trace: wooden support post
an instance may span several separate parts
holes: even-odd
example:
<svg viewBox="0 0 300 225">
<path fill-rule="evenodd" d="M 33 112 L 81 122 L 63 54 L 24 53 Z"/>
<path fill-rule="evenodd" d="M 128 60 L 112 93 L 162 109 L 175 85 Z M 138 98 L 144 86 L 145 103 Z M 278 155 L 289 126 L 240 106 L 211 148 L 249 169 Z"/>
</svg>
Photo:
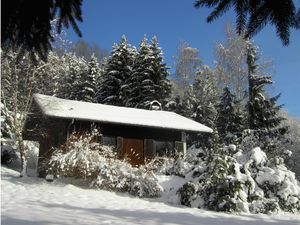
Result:
<svg viewBox="0 0 300 225">
<path fill-rule="evenodd" d="M 186 139 L 186 132 L 182 131 L 181 134 L 181 142 L 183 142 L 183 154 L 185 155 L 187 150 Z"/>
</svg>

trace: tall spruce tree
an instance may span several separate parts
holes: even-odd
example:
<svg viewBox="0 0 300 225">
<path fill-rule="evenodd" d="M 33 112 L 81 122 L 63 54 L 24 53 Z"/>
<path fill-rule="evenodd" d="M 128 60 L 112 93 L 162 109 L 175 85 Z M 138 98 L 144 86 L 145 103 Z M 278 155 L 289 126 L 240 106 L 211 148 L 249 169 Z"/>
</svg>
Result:
<svg viewBox="0 0 300 225">
<path fill-rule="evenodd" d="M 257 62 L 258 58 L 257 55 L 257 51 L 253 44 L 249 42 L 248 45 L 247 59 L 248 69 L 249 91 L 248 110 L 248 122 L 249 128 L 255 131 L 261 138 L 265 137 L 274 138 L 278 138 L 286 133 L 287 129 L 279 126 L 283 118 L 279 116 L 278 112 L 282 106 L 275 105 L 280 95 L 274 96 L 276 97 L 267 98 L 264 93 L 264 89 L 265 85 L 273 83 L 270 76 L 261 76 L 257 75 L 257 71 L 258 67 Z"/>
<path fill-rule="evenodd" d="M 150 57 L 151 51 L 146 37 L 144 37 L 140 44 L 139 48 L 138 53 L 135 60 L 132 71 L 132 75 L 127 79 L 126 84 L 122 87 L 128 89 L 128 101 L 126 105 L 131 107 L 142 108 L 149 108 L 149 102 L 153 101 L 153 96 L 155 93 L 154 84 L 153 80 L 151 76 L 151 65 L 152 61 Z"/>
<path fill-rule="evenodd" d="M 65 67 L 63 75 L 56 76 L 55 79 L 55 95 L 62 98 L 67 99 L 78 100 L 82 100 L 81 90 L 82 88 L 81 84 L 83 79 L 81 78 L 83 77 L 87 74 L 88 68 L 88 63 L 82 58 L 78 58 L 75 54 L 71 53 L 67 53 L 62 56 L 61 60 L 62 60 Z"/>
<path fill-rule="evenodd" d="M 153 84 L 154 93 L 152 97 L 152 100 L 156 100 L 158 101 L 164 106 L 167 102 L 171 92 L 171 87 L 170 82 L 167 77 L 169 76 L 168 68 L 164 62 L 163 61 L 163 53 L 161 49 L 158 45 L 157 37 L 155 36 L 154 36 L 151 41 L 150 48 L 151 52 L 150 53 L 151 65 L 149 73 L 152 80 Z M 147 102 L 146 105 L 151 103 Z"/>
<path fill-rule="evenodd" d="M 103 76 L 103 81 L 101 86 L 97 93 L 96 101 L 103 104 L 107 104 L 120 106 L 124 106 L 128 100 L 128 89 L 126 85 L 126 80 L 131 76 L 133 63 L 136 55 L 136 50 L 130 47 L 127 43 L 125 35 L 123 35 L 121 39 L 121 43 L 113 45 L 113 50 L 107 62 Z"/>
<path fill-rule="evenodd" d="M 191 103 L 193 106 L 193 113 L 192 118 L 198 122 L 202 123 L 214 129 L 216 120 L 217 114 L 216 106 L 218 101 L 219 93 L 217 86 L 217 82 L 215 78 L 212 70 L 208 67 L 204 65 L 204 68 L 196 73 L 195 81 L 193 85 L 193 89 L 190 98 Z"/>
<path fill-rule="evenodd" d="M 217 81 L 214 75 L 214 71 L 207 66 L 205 66 L 196 73 L 195 80 L 192 87 L 191 87 L 186 101 L 188 106 L 185 110 L 185 112 L 190 114 L 190 118 L 207 126 L 213 129 L 214 131 L 213 135 L 202 134 L 200 135 L 189 135 L 188 140 L 189 144 L 195 144 L 202 147 L 213 148 L 214 145 L 218 143 L 218 135 L 216 131 L 216 125 L 217 111 L 216 107 L 218 102 L 219 92 L 217 86 Z"/>
<path fill-rule="evenodd" d="M 228 144 L 233 143 L 234 139 L 238 136 L 240 136 L 244 128 L 243 123 L 243 114 L 241 113 L 240 106 L 238 101 L 236 101 L 236 96 L 231 93 L 228 87 L 225 87 L 223 92 L 220 98 L 220 101 L 218 105 L 217 104 L 218 115 L 216 123 L 217 128 L 220 140 L 225 143 Z"/>
<path fill-rule="evenodd" d="M 98 59 L 94 54 L 93 56 L 92 54 L 91 59 L 88 64 L 88 70 L 86 74 L 82 74 L 82 76 L 80 78 L 80 85 L 79 83 L 80 89 L 77 97 L 77 101 L 78 100 L 89 102 L 94 102 L 95 94 L 96 94 L 97 82 L 96 84 L 99 74 L 100 74 L 100 70 L 99 66 Z"/>
</svg>

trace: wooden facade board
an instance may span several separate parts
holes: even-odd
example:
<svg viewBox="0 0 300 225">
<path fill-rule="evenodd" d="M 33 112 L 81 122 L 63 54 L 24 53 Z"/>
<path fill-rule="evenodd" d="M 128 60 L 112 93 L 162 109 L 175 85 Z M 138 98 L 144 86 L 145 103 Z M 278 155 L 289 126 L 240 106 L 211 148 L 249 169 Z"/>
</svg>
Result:
<svg viewBox="0 0 300 225">
<path fill-rule="evenodd" d="M 144 144 L 142 139 L 134 139 L 124 138 L 123 141 L 123 150 L 122 148 L 123 153 L 122 154 L 124 158 L 128 160 L 128 162 L 135 166 L 139 165 L 144 164 Z"/>
</svg>

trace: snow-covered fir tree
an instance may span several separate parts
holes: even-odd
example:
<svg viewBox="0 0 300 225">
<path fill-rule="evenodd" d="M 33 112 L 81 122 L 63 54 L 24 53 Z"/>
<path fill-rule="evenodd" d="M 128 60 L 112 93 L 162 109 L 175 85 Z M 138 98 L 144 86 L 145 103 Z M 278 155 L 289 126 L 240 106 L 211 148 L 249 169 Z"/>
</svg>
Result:
<svg viewBox="0 0 300 225">
<path fill-rule="evenodd" d="M 95 55 L 92 55 L 90 60 L 88 64 L 88 70 L 86 74 L 82 74 L 79 79 L 80 79 L 79 84 L 79 92 L 77 96 L 77 100 L 79 100 L 87 102 L 93 102 L 95 97 L 98 77 L 100 76 L 100 70 L 99 66 L 98 59 Z"/>
<path fill-rule="evenodd" d="M 14 126 L 12 113 L 9 111 L 6 105 L 4 100 L 3 99 L 3 93 L 1 96 L 1 135 L 0 133 L 1 138 L 12 138 L 13 136 L 13 130 L 14 130 L 13 126 Z"/>
<path fill-rule="evenodd" d="M 151 61 L 151 65 L 149 73 L 150 73 L 150 77 L 153 83 L 153 87 L 150 87 L 154 90 L 153 91 L 152 101 L 155 100 L 159 101 L 162 105 L 163 107 L 167 102 L 171 92 L 171 87 L 170 82 L 167 77 L 169 76 L 168 68 L 164 62 L 163 61 L 163 53 L 161 49 L 158 44 L 157 38 L 158 37 L 154 36 L 151 41 L 150 47 L 151 53 L 149 57 L 150 57 Z M 150 102 L 145 102 L 146 106 L 150 104 Z"/>
<path fill-rule="evenodd" d="M 248 108 L 248 125 L 250 129 L 255 131 L 258 135 L 262 137 L 277 138 L 283 136 L 287 131 L 286 127 L 280 127 L 281 121 L 284 119 L 278 115 L 279 111 L 282 106 L 275 105 L 280 95 L 274 97 L 268 98 L 265 96 L 264 89 L 265 85 L 273 83 L 270 76 L 259 76 L 257 73 L 258 68 L 257 59 L 257 51 L 253 44 L 249 42 L 248 45 L 247 59 L 248 69 L 249 93 Z"/>
<path fill-rule="evenodd" d="M 154 88 L 154 84 L 150 73 L 151 67 L 150 48 L 146 37 L 144 37 L 140 44 L 139 48 L 138 53 L 135 60 L 133 65 L 132 74 L 126 81 L 126 84 L 122 86 L 128 89 L 128 101 L 126 105 L 131 107 L 142 108 L 146 108 L 146 104 L 152 101 L 153 96 L 155 92 Z"/>
<path fill-rule="evenodd" d="M 82 89 L 81 85 L 84 78 L 88 71 L 88 64 L 83 58 L 79 58 L 73 53 L 65 53 L 61 58 L 64 64 L 64 72 L 62 75 L 58 75 L 55 80 L 55 84 L 56 88 L 55 95 L 62 98 L 67 99 L 77 100 L 81 100 L 81 93 L 80 93 Z"/>
<path fill-rule="evenodd" d="M 174 112 L 183 116 L 190 118 L 192 118 L 193 112 L 193 105 L 191 104 L 192 88 L 188 87 L 186 92 L 184 92 L 182 98 L 180 95 L 172 96 L 168 103 L 166 105 L 165 110 Z"/>
<path fill-rule="evenodd" d="M 215 132 L 211 135 L 204 134 L 198 135 L 189 135 L 188 140 L 189 143 L 203 146 L 212 147 L 211 145 L 218 144 L 218 137 L 216 128 L 217 108 L 216 108 L 219 96 L 219 92 L 213 70 L 206 66 L 205 66 L 196 73 L 195 80 L 193 84 L 189 89 L 187 96 L 182 102 L 185 105 L 181 105 L 181 110 L 187 115 L 184 115 L 194 120 L 212 128 Z"/>
<path fill-rule="evenodd" d="M 236 98 L 230 91 L 228 87 L 225 87 L 223 92 L 220 98 L 220 101 L 218 105 L 217 104 L 218 115 L 216 123 L 217 128 L 221 141 L 227 144 L 230 144 L 235 138 L 241 134 L 244 128 L 243 121 L 243 116 L 239 102 L 237 102 Z"/>
<path fill-rule="evenodd" d="M 99 71 L 98 71 L 99 73 L 96 80 L 97 87 L 96 96 L 95 94 L 95 98 L 96 100 L 97 92 L 100 88 L 103 82 L 103 75 L 105 71 L 105 68 L 107 64 L 107 59 L 105 56 L 101 61 L 99 65 Z"/>
<path fill-rule="evenodd" d="M 126 105 L 128 98 L 127 94 L 128 90 L 126 86 L 122 87 L 127 79 L 131 76 L 132 72 L 132 68 L 136 53 L 136 50 L 128 45 L 124 34 L 121 39 L 121 43 L 113 45 L 113 50 L 111 54 L 108 59 L 103 76 L 103 81 L 101 86 L 97 93 L 96 97 L 96 101 L 103 104 L 108 104 L 122 106 Z"/>
<path fill-rule="evenodd" d="M 233 145 L 229 145 L 207 151 L 204 149 L 191 149 L 181 165 L 185 165 L 185 173 L 190 180 L 186 183 L 177 191 L 181 204 L 192 207 L 205 208 L 217 211 L 263 213 L 269 213 L 281 211 L 299 212 L 300 208 L 300 188 L 294 173 L 286 168 L 282 160 L 274 165 L 263 150 L 258 147 L 247 149 L 240 149 Z"/>
<path fill-rule="evenodd" d="M 217 86 L 216 80 L 214 76 L 213 71 L 208 67 L 204 65 L 204 68 L 196 73 L 195 81 L 193 85 L 193 89 L 191 99 L 191 103 L 193 106 L 193 113 L 192 118 L 201 123 L 210 127 L 215 128 L 215 123 L 217 115 L 217 111 L 216 107 L 218 100 L 219 96 L 219 92 Z"/>
</svg>

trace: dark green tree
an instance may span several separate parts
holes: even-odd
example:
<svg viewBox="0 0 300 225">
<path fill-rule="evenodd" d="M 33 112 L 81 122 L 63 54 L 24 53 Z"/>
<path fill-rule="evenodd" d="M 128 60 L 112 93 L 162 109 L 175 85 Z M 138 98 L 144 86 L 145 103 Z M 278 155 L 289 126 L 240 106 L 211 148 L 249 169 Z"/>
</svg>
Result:
<svg viewBox="0 0 300 225">
<path fill-rule="evenodd" d="M 244 128 L 243 121 L 243 116 L 239 102 L 236 101 L 236 97 L 231 93 L 228 87 L 225 87 L 223 92 L 220 98 L 220 101 L 218 105 L 217 104 L 218 116 L 216 122 L 216 126 L 218 131 L 220 140 L 224 143 L 229 144 L 233 143 L 233 142 L 236 138 L 236 137 L 240 136 Z"/>
<path fill-rule="evenodd" d="M 280 138 L 287 132 L 286 128 L 280 126 L 281 122 L 283 119 L 278 113 L 282 106 L 276 104 L 278 99 L 280 95 L 274 97 L 268 98 L 265 96 L 264 89 L 265 85 L 273 83 L 270 76 L 261 76 L 257 75 L 257 68 L 258 70 L 257 60 L 258 60 L 256 48 L 249 42 L 248 45 L 247 61 L 248 67 L 249 91 L 248 110 L 248 124 L 249 128 L 258 134 L 261 138 Z"/>
<path fill-rule="evenodd" d="M 153 87 L 154 92 L 152 97 L 152 101 L 155 100 L 159 101 L 162 105 L 163 106 L 165 106 L 168 101 L 171 91 L 171 86 L 170 82 L 167 78 L 169 74 L 167 65 L 163 62 L 163 53 L 161 49 L 158 44 L 157 37 L 154 36 L 151 41 L 150 46 L 150 51 L 151 65 L 149 73 L 150 73 L 150 77 L 153 83 Z M 146 104 L 146 106 L 150 104 L 149 100 Z"/>
<path fill-rule="evenodd" d="M 195 7 L 206 7 L 213 8 L 213 10 L 207 18 L 207 22 L 211 22 L 218 18 L 228 11 L 231 8 L 233 8 L 236 14 L 236 24 L 237 30 L 239 34 L 245 34 L 245 37 L 251 38 L 268 24 L 274 25 L 276 29 L 276 33 L 281 40 L 284 46 L 289 44 L 290 31 L 292 28 L 296 29 L 300 29 L 300 9 L 297 10 L 295 4 L 293 0 L 276 0 L 278 1 L 270 0 L 196 0 Z"/>
<path fill-rule="evenodd" d="M 136 50 L 130 47 L 127 43 L 126 37 L 123 35 L 121 39 L 121 43 L 113 45 L 113 50 L 108 60 L 104 69 L 103 78 L 102 84 L 96 95 L 96 100 L 98 103 L 114 105 L 121 106 L 125 106 L 128 99 L 128 89 L 126 83 L 127 79 L 131 76 L 133 63 L 135 59 L 136 55 Z"/>
<path fill-rule="evenodd" d="M 217 110 L 216 108 L 219 96 L 219 91 L 217 87 L 217 81 L 214 76 L 213 72 L 209 67 L 205 66 L 203 69 L 197 72 L 190 96 L 190 100 L 192 107 L 192 118 L 198 122 L 199 122 L 214 129 L 217 116 Z"/>
<path fill-rule="evenodd" d="M 152 61 L 150 57 L 150 47 L 145 36 L 140 44 L 138 53 L 135 60 L 133 67 L 132 74 L 126 81 L 126 85 L 123 87 L 126 87 L 128 91 L 128 101 L 126 105 L 131 107 L 142 108 L 149 108 L 149 102 L 153 101 L 153 96 L 155 93 L 154 84 L 151 75 L 151 63 Z"/>
<path fill-rule="evenodd" d="M 99 66 L 98 59 L 95 55 L 92 55 L 90 60 L 88 64 L 88 69 L 86 74 L 82 74 L 80 78 L 79 89 L 77 100 L 81 100 L 87 102 L 94 102 L 97 86 L 97 80 L 100 75 L 100 70 Z"/>
<path fill-rule="evenodd" d="M 67 28 L 71 25 L 79 37 L 81 33 L 76 22 L 78 21 L 82 21 L 81 12 L 81 8 L 82 0 L 63 0 L 65 1 L 49 0 L 7 0 L 2 1 L 1 14 L 1 44 L 15 49 L 15 48 L 20 50 L 21 55 L 25 54 L 25 52 L 29 51 L 34 59 L 36 58 L 34 54 L 37 53 L 39 57 L 45 60 L 48 52 L 51 48 L 51 42 L 53 38 L 51 34 L 51 21 L 58 15 L 57 25 L 56 23 L 57 32 L 60 33 L 63 26 Z"/>
</svg>

